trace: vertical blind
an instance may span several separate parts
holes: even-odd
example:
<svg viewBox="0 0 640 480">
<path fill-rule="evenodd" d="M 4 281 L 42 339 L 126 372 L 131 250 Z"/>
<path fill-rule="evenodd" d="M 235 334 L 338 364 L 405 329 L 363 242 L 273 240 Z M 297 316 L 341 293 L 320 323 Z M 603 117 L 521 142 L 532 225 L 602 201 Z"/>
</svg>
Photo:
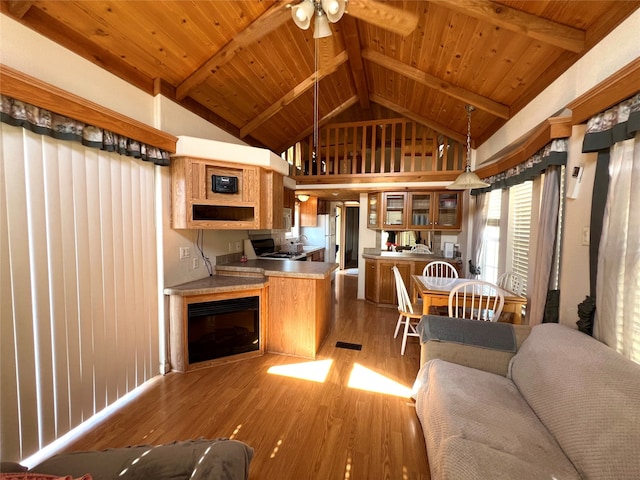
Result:
<svg viewBox="0 0 640 480">
<path fill-rule="evenodd" d="M 154 216 L 154 168 L 152 164 L 36 134 L 18 127 L 0 124 L 0 409 L 0 457 L 7 460 L 18 460 L 33 454 L 157 374 L 159 362 L 156 250 Z"/>
<path fill-rule="evenodd" d="M 531 217 L 533 182 L 529 181 L 511 187 L 509 193 L 509 213 L 511 244 L 511 270 L 525 278 L 523 295 L 526 295 L 527 287 L 528 270 L 529 260 L 528 256 L 530 247 Z"/>
</svg>

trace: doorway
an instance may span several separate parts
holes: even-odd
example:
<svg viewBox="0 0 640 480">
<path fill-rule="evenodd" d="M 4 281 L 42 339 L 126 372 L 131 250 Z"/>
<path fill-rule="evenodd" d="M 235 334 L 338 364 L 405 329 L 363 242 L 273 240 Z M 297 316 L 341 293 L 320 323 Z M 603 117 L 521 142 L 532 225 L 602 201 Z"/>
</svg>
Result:
<svg viewBox="0 0 640 480">
<path fill-rule="evenodd" d="M 358 240 L 359 236 L 359 206 L 347 206 L 345 208 L 345 217 L 344 228 L 345 226 L 344 238 L 345 238 L 343 251 L 344 255 L 344 269 L 354 268 L 358 268 L 358 260 L 359 244 Z"/>
</svg>

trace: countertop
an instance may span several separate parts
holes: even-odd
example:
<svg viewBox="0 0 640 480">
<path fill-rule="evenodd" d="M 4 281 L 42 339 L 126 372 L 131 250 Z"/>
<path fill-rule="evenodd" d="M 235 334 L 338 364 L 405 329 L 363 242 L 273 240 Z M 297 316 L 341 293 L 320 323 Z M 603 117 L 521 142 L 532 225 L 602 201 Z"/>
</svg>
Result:
<svg viewBox="0 0 640 480">
<path fill-rule="evenodd" d="M 302 278 L 323 279 L 327 277 L 340 266 L 336 263 L 300 261 L 278 260 L 265 260 L 257 259 L 244 262 L 237 262 L 221 265 L 216 265 L 216 271 L 224 274 L 224 272 L 244 272 L 252 274 L 260 274 L 266 277 L 275 276 L 283 277 Z"/>
<path fill-rule="evenodd" d="M 214 275 L 197 280 L 174 286 L 164 288 L 164 295 L 171 295 L 188 296 L 244 290 L 255 288 L 261 288 L 269 283 L 267 278 L 258 276 L 248 277 L 234 276 Z"/>
<path fill-rule="evenodd" d="M 363 258 L 378 259 L 391 258 L 401 260 L 424 261 L 436 261 L 436 260 L 452 262 L 461 262 L 461 258 L 446 258 L 440 255 L 430 254 L 425 254 L 413 252 L 406 250 L 408 251 L 394 252 L 386 251 L 366 252 L 362 254 Z"/>
</svg>

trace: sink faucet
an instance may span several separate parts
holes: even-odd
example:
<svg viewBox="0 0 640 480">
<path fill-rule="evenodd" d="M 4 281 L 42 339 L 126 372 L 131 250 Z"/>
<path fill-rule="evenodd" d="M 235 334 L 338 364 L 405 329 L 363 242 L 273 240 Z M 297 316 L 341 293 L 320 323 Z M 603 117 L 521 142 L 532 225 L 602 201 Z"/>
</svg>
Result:
<svg viewBox="0 0 640 480">
<path fill-rule="evenodd" d="M 303 239 L 307 241 L 308 241 L 308 237 L 305 235 L 303 234 L 298 237 L 298 242 L 302 242 Z"/>
</svg>

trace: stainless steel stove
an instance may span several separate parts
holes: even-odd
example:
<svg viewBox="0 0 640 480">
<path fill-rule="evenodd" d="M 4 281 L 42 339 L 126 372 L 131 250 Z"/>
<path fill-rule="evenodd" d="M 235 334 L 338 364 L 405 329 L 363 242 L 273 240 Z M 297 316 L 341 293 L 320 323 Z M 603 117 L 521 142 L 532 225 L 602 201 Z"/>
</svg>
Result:
<svg viewBox="0 0 640 480">
<path fill-rule="evenodd" d="M 251 242 L 258 259 L 280 260 L 306 261 L 306 254 L 303 253 L 276 251 L 275 247 L 275 243 L 273 239 L 270 238 L 257 240 L 252 239 Z"/>
</svg>

